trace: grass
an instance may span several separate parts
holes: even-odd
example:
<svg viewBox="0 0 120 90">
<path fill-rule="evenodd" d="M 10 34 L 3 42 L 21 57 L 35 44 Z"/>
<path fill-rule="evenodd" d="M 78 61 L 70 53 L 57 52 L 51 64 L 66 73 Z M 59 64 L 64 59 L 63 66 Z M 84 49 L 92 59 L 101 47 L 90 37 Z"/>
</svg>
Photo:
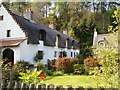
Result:
<svg viewBox="0 0 120 90">
<path fill-rule="evenodd" d="M 48 85 L 49 84 L 54 84 L 55 86 L 59 85 L 63 85 L 61 86 L 66 87 L 66 85 L 72 85 L 72 87 L 84 86 L 82 87 L 86 88 L 90 86 L 95 87 L 96 87 L 94 83 L 93 82 L 91 83 L 89 79 L 91 79 L 89 78 L 93 76 L 78 75 L 66 75 L 62 76 L 50 77 L 48 77 L 42 82 L 40 82 Z"/>
</svg>

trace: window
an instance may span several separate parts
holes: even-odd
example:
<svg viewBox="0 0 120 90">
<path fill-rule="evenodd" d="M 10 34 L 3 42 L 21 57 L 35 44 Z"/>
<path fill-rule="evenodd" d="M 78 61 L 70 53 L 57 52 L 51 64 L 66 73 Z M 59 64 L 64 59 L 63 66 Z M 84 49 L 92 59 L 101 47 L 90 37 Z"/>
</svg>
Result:
<svg viewBox="0 0 120 90">
<path fill-rule="evenodd" d="M 10 37 L 11 35 L 11 30 L 7 30 L 7 37 Z"/>
<path fill-rule="evenodd" d="M 73 52 L 71 52 L 71 57 L 73 57 Z"/>
<path fill-rule="evenodd" d="M 98 45 L 105 46 L 105 44 L 104 40 L 102 40 L 98 42 Z"/>
<path fill-rule="evenodd" d="M 45 41 L 46 39 L 46 32 L 43 30 L 41 30 L 39 34 L 39 40 Z"/>
<path fill-rule="evenodd" d="M 55 42 L 57 47 L 61 46 L 60 45 L 60 35 L 57 35 L 56 38 L 56 42 Z"/>
<path fill-rule="evenodd" d="M 75 41 L 73 39 L 72 44 L 72 48 L 74 48 L 74 43 Z"/>
<path fill-rule="evenodd" d="M 69 39 L 67 39 L 66 42 L 66 48 L 69 48 Z"/>
<path fill-rule="evenodd" d="M 57 57 L 57 51 L 54 51 L 54 57 Z"/>
<path fill-rule="evenodd" d="M 43 40 L 42 35 L 40 32 L 40 40 Z"/>
<path fill-rule="evenodd" d="M 74 59 L 76 57 L 76 53 L 74 51 Z"/>
<path fill-rule="evenodd" d="M 0 17 L 0 21 L 4 20 L 3 19 L 3 15 L 1 16 Z"/>
</svg>

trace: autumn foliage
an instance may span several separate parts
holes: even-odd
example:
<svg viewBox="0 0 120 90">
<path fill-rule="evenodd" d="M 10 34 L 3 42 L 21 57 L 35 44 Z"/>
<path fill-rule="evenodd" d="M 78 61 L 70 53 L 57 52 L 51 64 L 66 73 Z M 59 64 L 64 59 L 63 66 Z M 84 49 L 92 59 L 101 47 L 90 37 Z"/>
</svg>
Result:
<svg viewBox="0 0 120 90">
<path fill-rule="evenodd" d="M 85 64 L 86 68 L 90 70 L 91 69 L 95 69 L 93 68 L 99 66 L 99 60 L 100 62 L 99 58 L 98 60 L 96 56 L 90 56 L 92 57 L 87 57 L 84 61 L 84 66 Z"/>
<path fill-rule="evenodd" d="M 78 60 L 77 58 L 61 58 L 57 59 L 55 63 L 56 69 L 63 72 L 64 73 L 73 73 L 73 68 L 74 64 L 76 64 Z"/>
</svg>

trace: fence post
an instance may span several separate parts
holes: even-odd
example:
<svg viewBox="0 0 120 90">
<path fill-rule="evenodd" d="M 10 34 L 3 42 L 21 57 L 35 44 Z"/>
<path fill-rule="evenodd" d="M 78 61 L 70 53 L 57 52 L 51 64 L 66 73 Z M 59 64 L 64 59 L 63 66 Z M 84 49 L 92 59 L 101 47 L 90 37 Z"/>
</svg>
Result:
<svg viewBox="0 0 120 90">
<path fill-rule="evenodd" d="M 67 85 L 67 86 L 66 90 L 73 90 L 72 85 Z"/>
<path fill-rule="evenodd" d="M 81 86 L 79 86 L 75 89 L 78 90 L 83 90 L 85 89 Z"/>
<path fill-rule="evenodd" d="M 64 89 L 62 85 L 59 85 L 55 87 L 55 90 L 64 90 Z"/>
<path fill-rule="evenodd" d="M 20 90 L 19 83 L 17 81 L 13 82 L 15 83 L 14 86 L 14 90 Z"/>
<path fill-rule="evenodd" d="M 35 83 L 31 83 L 29 87 L 29 90 L 36 90 L 36 86 Z"/>
<path fill-rule="evenodd" d="M 53 84 L 49 84 L 48 86 L 47 84 L 47 90 L 54 90 L 54 85 Z"/>
<path fill-rule="evenodd" d="M 0 80 L 0 90 L 2 89 L 2 84 Z"/>
<path fill-rule="evenodd" d="M 35 90 L 45 90 L 46 89 L 46 85 L 44 84 L 39 84 L 35 87 L 38 89 Z"/>
<path fill-rule="evenodd" d="M 27 87 L 27 83 L 22 83 L 21 88 L 21 90 L 27 90 L 28 86 Z"/>
<path fill-rule="evenodd" d="M 41 90 L 41 85 L 39 84 L 36 85 L 36 90 Z"/>
<path fill-rule="evenodd" d="M 10 86 L 11 82 L 8 82 L 7 89 L 8 90 L 9 90 L 11 85 Z"/>
<path fill-rule="evenodd" d="M 88 88 L 85 88 L 85 90 L 93 90 L 93 88 L 89 86 Z"/>
</svg>

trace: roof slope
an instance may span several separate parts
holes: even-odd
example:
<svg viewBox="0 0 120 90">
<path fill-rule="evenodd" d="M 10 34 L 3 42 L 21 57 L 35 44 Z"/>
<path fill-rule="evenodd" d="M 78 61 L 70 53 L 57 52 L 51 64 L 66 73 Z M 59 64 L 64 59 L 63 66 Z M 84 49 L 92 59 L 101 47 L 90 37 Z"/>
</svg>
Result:
<svg viewBox="0 0 120 90">
<path fill-rule="evenodd" d="M 97 35 L 97 37 L 95 39 L 94 46 L 97 47 L 98 46 L 100 41 L 102 41 L 106 44 L 111 45 L 115 45 L 113 46 L 117 47 L 117 44 L 115 40 L 115 35 L 109 34 L 101 34 Z"/>
<path fill-rule="evenodd" d="M 46 39 L 44 43 L 45 46 L 55 46 L 55 39 L 57 35 L 60 35 L 60 41 L 61 39 L 60 43 L 61 41 L 60 46 L 61 47 L 63 48 L 66 47 L 66 40 L 69 39 L 69 48 L 73 47 L 72 46 L 72 41 L 74 41 L 74 48 L 77 48 L 78 44 L 79 43 L 75 40 L 69 37 L 69 36 L 57 31 L 58 30 L 54 30 L 50 28 L 47 26 L 40 24 L 33 23 L 29 20 L 21 16 L 17 15 L 13 13 L 10 13 L 19 26 L 20 26 L 25 33 L 28 38 L 28 43 L 33 44 L 39 44 L 40 31 L 44 31 L 46 34 Z"/>
</svg>

